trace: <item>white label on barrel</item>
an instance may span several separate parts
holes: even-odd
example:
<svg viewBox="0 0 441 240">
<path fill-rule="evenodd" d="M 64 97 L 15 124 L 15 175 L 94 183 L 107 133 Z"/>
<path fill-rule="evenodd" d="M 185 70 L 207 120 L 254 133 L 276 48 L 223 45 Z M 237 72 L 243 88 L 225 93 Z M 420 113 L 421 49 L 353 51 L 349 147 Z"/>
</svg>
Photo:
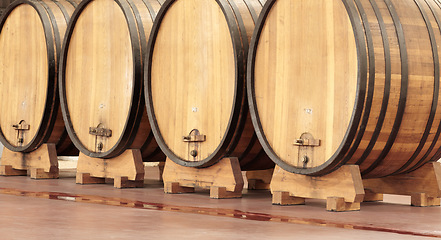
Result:
<svg viewBox="0 0 441 240">
<path fill-rule="evenodd" d="M 198 108 L 196 107 L 192 107 L 192 112 L 198 112 Z"/>
</svg>

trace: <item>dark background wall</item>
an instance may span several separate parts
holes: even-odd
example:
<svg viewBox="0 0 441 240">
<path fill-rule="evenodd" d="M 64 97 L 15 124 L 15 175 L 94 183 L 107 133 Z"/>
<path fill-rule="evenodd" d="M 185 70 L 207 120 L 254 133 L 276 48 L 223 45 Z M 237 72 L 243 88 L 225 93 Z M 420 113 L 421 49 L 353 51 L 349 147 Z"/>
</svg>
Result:
<svg viewBox="0 0 441 240">
<path fill-rule="evenodd" d="M 15 0 L 0 0 L 0 14 L 2 14 L 4 10 L 8 5 L 14 1 Z"/>
</svg>

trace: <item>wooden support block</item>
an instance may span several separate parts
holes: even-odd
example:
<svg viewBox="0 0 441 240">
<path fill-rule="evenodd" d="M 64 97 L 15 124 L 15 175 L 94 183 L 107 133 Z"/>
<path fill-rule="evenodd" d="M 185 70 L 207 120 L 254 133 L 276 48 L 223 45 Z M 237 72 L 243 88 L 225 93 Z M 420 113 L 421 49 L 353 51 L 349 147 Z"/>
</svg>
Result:
<svg viewBox="0 0 441 240">
<path fill-rule="evenodd" d="M 345 199 L 342 197 L 328 197 L 327 200 L 327 207 L 326 205 L 327 211 L 343 212 L 346 211 L 359 211 L 360 209 L 360 202 L 345 202 Z"/>
<path fill-rule="evenodd" d="M 433 197 L 429 196 L 425 193 L 417 193 L 411 195 L 411 204 L 412 206 L 421 207 L 440 206 L 440 198 L 436 197 Z"/>
<path fill-rule="evenodd" d="M 226 187 L 223 187 L 211 186 L 210 191 L 210 198 L 217 199 L 235 198 L 239 198 L 242 197 L 242 192 L 233 192 L 227 191 Z"/>
<path fill-rule="evenodd" d="M 369 190 L 370 189 L 365 189 L 365 195 L 363 201 L 364 202 L 372 202 L 383 201 L 383 194 L 381 193 L 375 193 Z"/>
<path fill-rule="evenodd" d="M 363 184 L 366 189 L 374 193 L 405 195 L 411 196 L 411 204 L 414 206 L 440 206 L 441 188 L 441 163 L 437 162 L 431 162 L 414 171 L 409 173 L 374 179 L 364 179 Z"/>
<path fill-rule="evenodd" d="M 93 177 L 88 173 L 81 173 L 77 172 L 76 177 L 76 183 L 79 184 L 104 184 L 105 182 L 105 178 L 97 177 Z"/>
<path fill-rule="evenodd" d="M 117 188 L 140 188 L 144 187 L 144 181 L 142 180 L 137 180 L 133 181 L 128 179 L 128 177 L 124 177 L 118 176 L 114 178 L 114 187 Z"/>
<path fill-rule="evenodd" d="M 248 183 L 248 189 L 259 190 L 269 190 L 270 188 L 271 179 L 273 174 L 274 169 L 266 169 L 268 170 L 248 171 L 247 170 L 246 175 Z"/>
<path fill-rule="evenodd" d="M 164 182 L 164 192 L 167 193 L 173 194 L 182 193 L 191 193 L 195 192 L 195 191 L 194 187 L 186 187 L 180 186 L 179 182 Z"/>
<path fill-rule="evenodd" d="M 285 192 L 275 191 L 272 196 L 272 204 L 277 205 L 304 205 L 305 203 L 305 198 L 302 198 L 290 196 L 289 192 Z"/>
<path fill-rule="evenodd" d="M 43 144 L 38 148 L 30 153 L 15 152 L 5 148 L 3 150 L 1 161 L 2 166 L 0 170 L 0 175 L 8 176 L 27 175 L 25 172 L 30 171 L 35 174 L 30 177 L 34 179 L 59 178 L 59 174 L 57 154 L 55 144 Z M 13 171 L 13 169 L 17 171 Z"/>
<path fill-rule="evenodd" d="M 21 170 L 15 169 L 10 165 L 1 165 L 0 168 L 0 175 L 3 176 L 26 176 L 27 174 L 27 170 Z"/>
<path fill-rule="evenodd" d="M 164 187 L 164 191 L 167 193 L 178 193 L 193 192 L 195 187 L 206 189 L 210 189 L 210 196 L 214 198 L 235 198 L 241 196 L 244 184 L 238 159 L 236 158 L 224 158 L 214 165 L 206 168 L 192 168 L 179 165 L 167 158 L 166 161 L 163 175 Z"/>
<path fill-rule="evenodd" d="M 80 152 L 77 167 L 77 183 L 83 184 L 104 183 L 106 178 L 110 179 L 114 179 L 114 187 L 119 188 L 139 187 L 143 186 L 144 176 L 145 173 L 141 153 L 139 149 L 128 149 L 120 155 L 114 158 L 106 159 L 89 157 Z M 95 179 L 100 177 L 102 180 Z"/>
<path fill-rule="evenodd" d="M 327 199 L 327 203 L 326 207 L 328 211 L 335 211 L 340 212 L 345 210 L 346 208 L 346 204 L 344 200 L 344 198 L 340 197 L 328 197 Z"/>
<path fill-rule="evenodd" d="M 44 169 L 40 168 L 32 168 L 28 171 L 30 171 L 30 178 L 33 179 L 55 179 L 59 177 L 59 172 L 57 167 L 57 171 L 49 172 L 45 172 Z"/>
<path fill-rule="evenodd" d="M 282 203 L 297 202 L 302 203 L 299 199 L 292 199 L 292 197 L 300 198 L 327 199 L 330 197 L 332 199 L 336 198 L 341 200 L 328 200 L 331 208 L 335 211 L 343 209 L 342 204 L 344 207 L 345 211 L 360 210 L 360 203 L 364 197 L 364 191 L 360 172 L 358 165 L 345 165 L 337 170 L 329 174 L 322 176 L 310 176 L 291 173 L 284 170 L 278 166 L 276 166 L 271 183 L 271 191 L 273 194 L 273 204 L 277 204 L 286 205 Z M 343 200 L 344 204 L 340 202 Z"/>
</svg>

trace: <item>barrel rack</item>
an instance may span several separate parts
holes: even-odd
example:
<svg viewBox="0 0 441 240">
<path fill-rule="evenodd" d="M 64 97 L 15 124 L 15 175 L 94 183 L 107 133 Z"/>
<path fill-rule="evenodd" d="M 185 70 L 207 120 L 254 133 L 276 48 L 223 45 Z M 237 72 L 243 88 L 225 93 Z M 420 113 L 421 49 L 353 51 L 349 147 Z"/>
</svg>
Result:
<svg viewBox="0 0 441 240">
<path fill-rule="evenodd" d="M 163 175 L 164 187 L 164 192 L 173 194 L 180 193 L 190 193 L 195 191 L 195 188 L 210 189 L 210 197 L 216 199 L 233 198 L 237 198 L 241 197 L 244 183 L 238 158 L 232 157 L 230 158 L 223 158 L 218 163 L 206 168 L 201 168 L 185 167 L 177 164 L 167 158 L 166 161 Z"/>
<path fill-rule="evenodd" d="M 271 181 L 272 203 L 276 205 L 292 205 L 305 204 L 305 199 L 309 198 L 316 199 L 325 199 L 327 202 L 327 210 L 340 212 L 343 211 L 355 211 L 360 210 L 360 202 L 383 201 L 383 194 L 407 195 L 411 197 L 411 205 L 421 207 L 436 206 L 440 206 L 441 188 L 441 163 L 433 162 L 427 164 L 415 171 L 405 174 L 401 174 L 388 177 L 368 179 L 362 179 L 358 165 L 345 165 L 332 173 L 322 176 L 309 176 L 288 172 L 277 166 L 274 171 L 273 177 Z"/>
<path fill-rule="evenodd" d="M 42 144 L 40 147 L 33 151 L 28 153 L 12 151 L 4 147 L 1 159 L 0 172 L 0 176 L 24 176 L 29 175 L 33 179 L 42 179 L 59 178 L 59 172 L 56 147 L 54 143 L 49 143 L 47 144 Z"/>
<path fill-rule="evenodd" d="M 437 162 L 430 163 L 427 163 L 422 167 L 410 173 L 391 176 L 382 178 L 366 179 L 362 180 L 366 193 L 364 201 L 382 201 L 382 193 L 389 194 L 406 195 L 411 196 L 411 205 L 420 207 L 435 206 L 440 206 L 441 188 L 441 163 Z"/>
<path fill-rule="evenodd" d="M 106 183 L 106 179 L 114 179 L 114 188 L 123 188 L 144 187 L 144 180 L 145 172 L 140 149 L 128 149 L 118 156 L 113 158 L 96 158 L 90 157 L 82 153 L 79 154 L 76 178 L 76 184 L 97 184 Z"/>
</svg>

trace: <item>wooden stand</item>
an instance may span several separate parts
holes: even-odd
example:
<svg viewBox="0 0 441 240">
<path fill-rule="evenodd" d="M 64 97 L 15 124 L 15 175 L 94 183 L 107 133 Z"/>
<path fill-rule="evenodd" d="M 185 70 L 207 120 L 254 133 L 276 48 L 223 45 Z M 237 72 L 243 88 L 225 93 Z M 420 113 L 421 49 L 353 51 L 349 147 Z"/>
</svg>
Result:
<svg viewBox="0 0 441 240">
<path fill-rule="evenodd" d="M 210 189 L 210 197 L 215 199 L 228 198 L 236 198 L 241 197 L 244 184 L 238 159 L 236 158 L 224 158 L 214 165 L 206 168 L 196 168 L 184 167 L 175 163 L 167 158 L 166 161 L 163 175 L 164 187 L 164 193 L 185 193 L 194 192 L 194 188 L 197 187 L 205 189 Z"/>
<path fill-rule="evenodd" d="M 424 207 L 431 206 L 440 206 L 441 188 L 441 163 L 435 162 L 426 164 L 422 167 L 410 173 L 397 175 L 383 178 L 371 179 L 364 179 L 363 184 L 366 190 L 370 194 L 365 196 L 365 201 L 382 200 L 382 194 L 388 194 L 407 195 L 411 196 L 411 205 L 414 206 Z"/>
<path fill-rule="evenodd" d="M 163 182 L 163 174 L 165 166 L 165 162 L 160 162 L 159 165 L 159 180 Z"/>
<path fill-rule="evenodd" d="M 114 188 L 121 188 L 144 187 L 144 177 L 145 173 L 141 153 L 139 149 L 129 149 L 119 156 L 114 158 L 109 159 L 93 158 L 80 153 L 78 160 L 76 180 L 76 184 L 94 184 L 105 183 L 105 179 L 114 179 Z"/>
<path fill-rule="evenodd" d="M 4 148 L 1 159 L 0 175 L 5 176 L 24 176 L 29 175 L 33 179 L 50 179 L 59 177 L 59 172 L 56 148 L 55 149 L 55 144 L 43 144 L 37 149 L 29 153 L 15 152 L 8 149 Z"/>
<path fill-rule="evenodd" d="M 274 169 L 267 169 L 267 170 L 247 171 L 246 174 L 247 179 L 248 183 L 248 189 L 251 190 L 268 190 L 270 189 L 270 185 Z"/>
<path fill-rule="evenodd" d="M 271 191 L 273 195 L 272 203 L 278 205 L 288 205 L 305 204 L 305 198 L 323 199 L 327 199 L 327 211 L 349 211 L 360 210 L 360 203 L 363 199 L 364 195 L 364 191 L 360 172 L 358 165 L 345 165 L 339 169 L 325 176 L 315 177 L 291 173 L 284 170 L 276 166 L 271 183 Z"/>
</svg>

